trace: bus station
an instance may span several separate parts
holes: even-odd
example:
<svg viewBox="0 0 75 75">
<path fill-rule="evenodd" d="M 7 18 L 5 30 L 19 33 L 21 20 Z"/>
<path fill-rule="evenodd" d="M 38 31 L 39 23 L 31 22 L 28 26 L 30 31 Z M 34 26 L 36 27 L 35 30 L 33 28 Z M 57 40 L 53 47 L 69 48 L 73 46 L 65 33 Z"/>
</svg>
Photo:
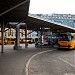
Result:
<svg viewBox="0 0 75 75">
<path fill-rule="evenodd" d="M 69 51 L 66 49 L 62 50 L 58 50 L 58 45 L 60 45 L 59 48 L 69 46 L 67 47 L 71 49 L 75 48 L 75 40 L 74 42 L 75 36 L 71 35 L 67 36 L 67 35 L 61 37 L 68 41 L 63 44 L 67 46 L 63 46 L 62 43 L 64 41 L 58 41 L 58 38 L 60 37 L 56 36 L 60 33 L 65 33 L 69 34 L 71 33 L 75 33 L 75 28 L 70 27 L 63 24 L 57 23 L 58 22 L 53 22 L 49 20 L 41 18 L 40 17 L 29 14 L 29 10 L 30 0 L 15 0 L 8 1 L 10 0 L 4 1 L 5 0 L 1 1 L 0 2 L 0 29 L 1 34 L 0 39 L 0 62 L 0 75 L 75 75 L 75 63 L 74 59 L 75 57 L 75 53 L 74 55 L 75 50 L 69 50 Z M 28 44 L 27 42 L 28 30 L 32 32 L 29 33 L 32 33 L 33 31 L 37 32 L 37 36 L 40 37 L 36 39 L 34 43 L 31 44 Z M 5 38 L 5 32 L 12 29 L 11 28 L 15 30 L 15 38 L 14 38 L 11 36 L 9 37 L 8 38 L 9 41 L 8 42 Z M 24 42 L 23 39 L 20 39 L 20 29 L 23 30 L 24 38 Z M 70 38 L 69 40 L 65 38 L 64 37 Z M 40 46 L 40 47 L 37 45 L 39 42 Z M 57 47 L 52 46 L 54 45 L 57 45 Z M 9 32 L 11 35 L 11 31 Z M 20 42 L 22 43 L 24 44 L 20 44 Z M 13 38 L 11 39 L 10 37 L 11 37 Z M 72 40 L 72 45 L 71 43 Z M 31 41 L 29 42 L 31 43 Z M 72 39 L 73 38 L 73 41 Z"/>
</svg>

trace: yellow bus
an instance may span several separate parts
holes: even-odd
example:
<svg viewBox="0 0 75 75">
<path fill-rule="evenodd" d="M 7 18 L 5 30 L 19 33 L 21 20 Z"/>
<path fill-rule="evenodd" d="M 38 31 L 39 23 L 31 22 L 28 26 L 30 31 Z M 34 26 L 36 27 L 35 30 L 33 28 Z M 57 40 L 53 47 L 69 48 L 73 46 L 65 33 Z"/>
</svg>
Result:
<svg viewBox="0 0 75 75">
<path fill-rule="evenodd" d="M 63 48 L 74 49 L 75 47 L 75 33 L 61 33 L 60 35 L 59 33 L 58 45 L 58 49 Z"/>
<path fill-rule="evenodd" d="M 16 38 L 14 37 L 6 37 L 7 41 L 7 44 L 15 44 Z"/>
<path fill-rule="evenodd" d="M 7 40 L 8 39 L 4 38 L 4 44 L 7 44 Z M 2 41 L 0 36 L 0 45 L 2 45 Z"/>
</svg>

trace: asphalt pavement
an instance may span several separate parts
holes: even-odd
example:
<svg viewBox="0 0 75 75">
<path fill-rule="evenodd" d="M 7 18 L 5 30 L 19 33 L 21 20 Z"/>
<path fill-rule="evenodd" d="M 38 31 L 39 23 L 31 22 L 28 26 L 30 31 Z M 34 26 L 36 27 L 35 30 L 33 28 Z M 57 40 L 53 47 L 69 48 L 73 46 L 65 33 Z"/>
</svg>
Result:
<svg viewBox="0 0 75 75">
<path fill-rule="evenodd" d="M 29 67 L 29 71 L 28 69 L 29 75 L 75 75 L 75 56 L 74 52 L 75 54 L 75 50 L 50 50 L 50 51 L 36 55 L 30 62 Z"/>
<path fill-rule="evenodd" d="M 25 47 L 22 43 L 23 49 L 21 50 L 13 50 L 13 45 L 6 45 L 4 48 L 4 53 L 0 53 L 0 75 L 75 75 L 75 50 L 58 50 L 55 48 L 42 48 L 44 49 L 39 48 L 35 48 L 34 45 L 34 44 L 29 45 L 29 47 L 27 48 L 23 48 Z"/>
<path fill-rule="evenodd" d="M 13 50 L 13 45 L 4 45 L 4 53 L 0 53 L 0 75 L 26 75 L 25 71 L 26 65 L 27 62 L 30 57 L 35 54 L 42 51 L 46 50 L 46 48 L 44 49 L 39 48 L 35 48 L 34 44 L 30 44 L 27 49 L 26 47 L 25 49 L 25 45 L 23 44 L 21 44 L 22 48 L 22 50 Z M 1 50 L 1 45 L 0 47 L 0 52 Z"/>
</svg>

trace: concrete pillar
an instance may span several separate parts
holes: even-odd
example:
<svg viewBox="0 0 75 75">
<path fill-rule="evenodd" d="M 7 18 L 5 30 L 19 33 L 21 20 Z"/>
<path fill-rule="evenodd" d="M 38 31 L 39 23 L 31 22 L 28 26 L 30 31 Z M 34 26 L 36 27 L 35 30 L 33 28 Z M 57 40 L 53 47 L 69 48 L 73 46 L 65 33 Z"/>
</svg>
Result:
<svg viewBox="0 0 75 75">
<path fill-rule="evenodd" d="M 1 53 L 3 53 L 4 49 L 4 20 L 1 25 L 2 25 L 1 30 L 1 38 L 2 42 Z"/>
<path fill-rule="evenodd" d="M 10 37 L 11 35 L 11 25 L 10 27 Z"/>
<path fill-rule="evenodd" d="M 19 34 L 20 30 L 20 25 L 17 25 L 16 28 L 16 46 L 20 46 L 19 39 L 20 41 L 20 32 Z"/>
<path fill-rule="evenodd" d="M 43 28 L 41 26 L 41 33 L 40 37 L 41 41 L 40 39 L 41 46 L 41 50 L 43 47 L 42 42 L 42 38 Z"/>
<path fill-rule="evenodd" d="M 20 25 L 16 25 L 16 40 L 14 48 L 14 50 L 17 50 L 22 49 L 22 46 L 20 46 Z"/>
<path fill-rule="evenodd" d="M 25 48 L 27 48 L 27 43 L 28 45 L 27 40 L 27 26 L 26 24 L 25 31 Z"/>
<path fill-rule="evenodd" d="M 32 31 L 30 29 L 30 39 L 32 36 L 31 35 Z"/>
<path fill-rule="evenodd" d="M 39 43 L 39 33 L 37 29 L 37 34 L 38 40 L 37 40 Z"/>
</svg>

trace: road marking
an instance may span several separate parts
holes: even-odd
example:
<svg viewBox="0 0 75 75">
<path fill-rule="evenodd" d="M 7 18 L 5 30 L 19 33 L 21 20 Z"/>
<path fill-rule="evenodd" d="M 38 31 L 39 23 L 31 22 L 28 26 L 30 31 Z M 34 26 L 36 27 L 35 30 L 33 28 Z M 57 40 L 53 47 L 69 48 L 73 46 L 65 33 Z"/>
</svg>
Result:
<svg viewBox="0 0 75 75">
<path fill-rule="evenodd" d="M 75 65 L 74 65 L 63 59 L 59 57 L 58 58 L 58 59 L 66 63 L 75 69 Z"/>
<path fill-rule="evenodd" d="M 73 75 L 75 74 L 69 73 L 64 73 L 64 75 Z"/>
<path fill-rule="evenodd" d="M 43 51 L 35 54 L 30 58 L 29 59 L 26 64 L 26 68 L 25 69 L 26 75 L 29 75 L 28 70 L 29 65 L 31 60 L 38 55 L 48 52 L 52 51 L 54 50 L 45 50 L 47 51 Z"/>
</svg>

